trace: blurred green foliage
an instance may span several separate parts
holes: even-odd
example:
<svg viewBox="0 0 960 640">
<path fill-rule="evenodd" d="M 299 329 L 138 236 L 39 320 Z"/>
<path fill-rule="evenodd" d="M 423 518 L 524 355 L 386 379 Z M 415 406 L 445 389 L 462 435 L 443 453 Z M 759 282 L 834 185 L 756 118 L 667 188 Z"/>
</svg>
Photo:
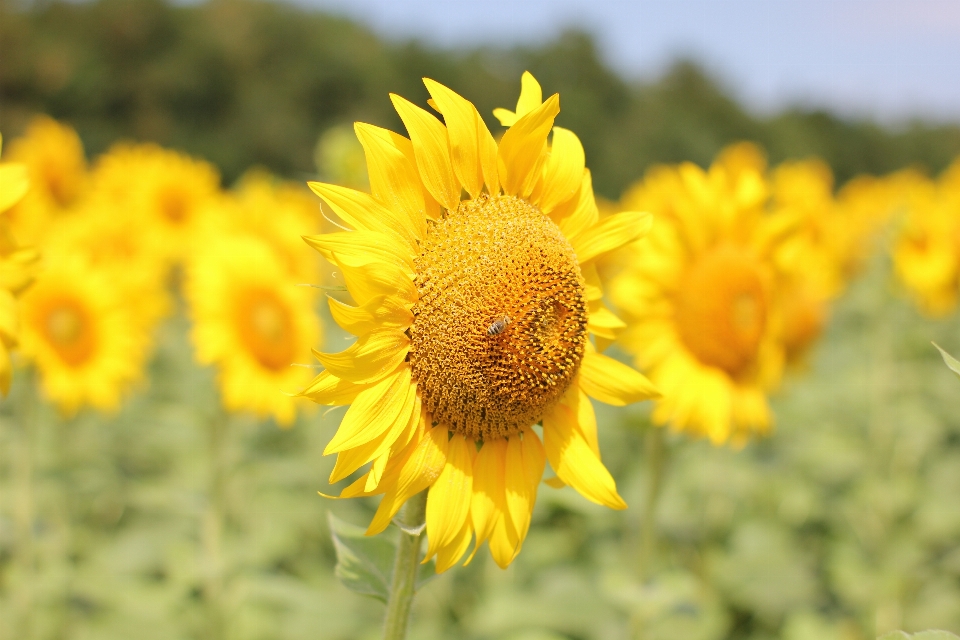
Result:
<svg viewBox="0 0 960 640">
<path fill-rule="evenodd" d="M 393 91 L 423 105 L 428 97 L 419 78 L 430 76 L 474 101 L 491 126 L 491 109 L 515 105 L 521 71 L 529 68 L 548 91 L 562 94 L 559 124 L 572 129 L 582 138 L 598 193 L 613 200 L 652 163 L 690 160 L 705 166 L 729 142 L 746 139 L 762 143 L 775 162 L 789 157 L 821 156 L 843 181 L 860 172 L 881 174 L 915 163 L 937 172 L 960 153 L 960 127 L 911 123 L 893 130 L 865 121 L 843 120 L 823 111 L 791 110 L 772 117 L 755 117 L 734 101 L 728 92 L 691 62 L 679 62 L 660 79 L 647 83 L 628 82 L 606 67 L 591 36 L 572 30 L 541 46 L 445 51 L 414 41 L 390 41 L 349 20 L 264 0 L 210 0 L 201 4 L 173 5 L 161 0 L 99 0 L 95 2 L 0 0 L 0 127 L 8 137 L 20 133 L 31 113 L 43 112 L 74 125 L 93 155 L 121 137 L 151 140 L 207 158 L 217 164 L 230 182 L 250 166 L 263 165 L 284 176 L 299 178 L 312 173 L 315 141 L 328 128 L 361 120 L 403 131 L 386 95 Z"/>
</svg>

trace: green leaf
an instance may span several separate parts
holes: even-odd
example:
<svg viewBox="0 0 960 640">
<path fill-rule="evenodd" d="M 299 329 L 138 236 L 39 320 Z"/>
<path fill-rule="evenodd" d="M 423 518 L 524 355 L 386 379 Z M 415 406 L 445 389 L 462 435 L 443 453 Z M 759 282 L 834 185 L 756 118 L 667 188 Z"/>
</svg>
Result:
<svg viewBox="0 0 960 640">
<path fill-rule="evenodd" d="M 355 592 L 373 597 L 385 603 L 388 599 L 396 550 L 395 540 L 388 533 L 373 537 L 366 536 L 364 529 L 346 522 L 328 512 L 329 525 L 338 560 L 335 570 L 335 575 L 345 586 Z M 434 560 L 419 567 L 416 584 L 417 590 L 436 575 Z"/>
<path fill-rule="evenodd" d="M 348 588 L 358 593 L 371 596 L 383 602 L 387 602 L 392 575 L 392 570 L 395 552 L 395 545 L 383 536 L 369 537 L 364 535 L 364 529 L 341 520 L 329 513 L 329 524 L 338 559 L 334 574 Z"/>
<path fill-rule="evenodd" d="M 945 364 L 960 378 L 960 361 L 953 357 L 938 345 L 936 343 L 932 343 L 940 352 Z"/>
</svg>

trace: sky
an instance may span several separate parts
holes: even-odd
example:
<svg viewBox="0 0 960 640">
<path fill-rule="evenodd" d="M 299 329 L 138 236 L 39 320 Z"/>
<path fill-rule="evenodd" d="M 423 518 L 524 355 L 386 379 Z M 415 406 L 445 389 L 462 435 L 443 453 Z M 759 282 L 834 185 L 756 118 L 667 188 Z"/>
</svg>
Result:
<svg viewBox="0 0 960 640">
<path fill-rule="evenodd" d="M 960 122 L 960 0 L 482 0 L 289 0 L 301 5 L 325 9 L 361 20 L 389 38 L 415 37 L 442 46 L 530 43 L 546 41 L 571 24 L 594 33 L 605 59 L 625 77 L 654 79 L 677 56 L 692 57 L 705 66 L 754 112 L 768 113 L 789 105 L 828 108 L 846 115 L 869 117 L 891 122 L 917 117 Z"/>
</svg>

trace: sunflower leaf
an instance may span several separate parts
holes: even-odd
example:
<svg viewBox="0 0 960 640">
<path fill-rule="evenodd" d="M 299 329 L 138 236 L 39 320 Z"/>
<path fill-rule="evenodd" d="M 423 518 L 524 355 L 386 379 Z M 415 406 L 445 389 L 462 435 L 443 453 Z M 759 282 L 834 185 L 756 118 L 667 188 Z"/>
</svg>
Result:
<svg viewBox="0 0 960 640">
<path fill-rule="evenodd" d="M 960 378 L 960 361 L 953 357 L 938 345 L 936 343 L 932 343 L 939 351 L 946 365 Z"/>
<path fill-rule="evenodd" d="M 347 588 L 357 593 L 370 596 L 385 603 L 388 599 L 396 550 L 396 542 L 388 533 L 375 536 L 366 536 L 364 529 L 343 521 L 332 514 L 328 513 L 329 526 L 337 557 L 335 575 Z M 436 575 L 434 560 L 419 566 L 416 582 L 416 590 Z"/>
<path fill-rule="evenodd" d="M 329 525 L 337 556 L 335 575 L 348 589 L 361 594 L 371 596 L 383 602 L 387 602 L 392 575 L 392 569 L 396 546 L 384 536 L 368 537 L 364 535 L 364 530 L 337 518 L 329 512 Z"/>
</svg>

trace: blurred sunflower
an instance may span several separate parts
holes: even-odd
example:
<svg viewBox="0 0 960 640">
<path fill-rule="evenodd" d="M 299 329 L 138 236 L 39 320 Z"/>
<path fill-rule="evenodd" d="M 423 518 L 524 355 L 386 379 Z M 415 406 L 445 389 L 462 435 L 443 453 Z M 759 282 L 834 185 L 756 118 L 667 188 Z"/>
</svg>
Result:
<svg viewBox="0 0 960 640">
<path fill-rule="evenodd" d="M 150 343 L 149 335 L 138 323 L 128 304 L 128 295 L 115 286 L 108 272 L 94 268 L 76 256 L 45 257 L 43 269 L 34 285 L 22 298 L 22 353 L 40 370 L 43 393 L 66 415 L 72 415 L 84 405 L 109 412 L 117 409 L 125 391 L 141 378 Z"/>
<path fill-rule="evenodd" d="M 52 258 L 63 257 L 74 257 L 109 275 L 111 286 L 125 297 L 127 306 L 144 329 L 149 332 L 173 307 L 166 286 L 166 264 L 157 235 L 146 232 L 134 215 L 127 215 L 127 211 L 117 208 L 114 203 L 95 194 L 95 189 L 93 194 L 79 207 L 75 215 L 65 219 L 48 233 L 44 245 L 44 253 Z"/>
<path fill-rule="evenodd" d="M 612 299 L 628 320 L 620 342 L 663 393 L 653 414 L 654 422 L 710 438 L 712 442 L 741 444 L 753 433 L 765 433 L 773 422 L 765 395 L 780 379 L 785 351 L 778 339 L 781 317 L 774 291 L 778 272 L 773 258 L 790 228 L 790 216 L 769 214 L 766 207 L 770 191 L 762 169 L 766 165 L 742 148 L 720 156 L 708 172 L 688 163 L 675 167 L 654 167 L 642 184 L 629 191 L 623 205 L 652 211 L 658 220 L 648 239 L 623 253 L 623 270 L 611 285 Z"/>
<path fill-rule="evenodd" d="M 960 290 L 960 161 L 956 161 L 936 182 L 928 180 L 914 182 L 907 190 L 906 209 L 893 249 L 894 268 L 899 278 L 924 312 L 934 316 L 945 316 L 955 308 Z"/>
<path fill-rule="evenodd" d="M 829 167 L 819 159 L 783 162 L 772 170 L 770 176 L 771 197 L 770 210 L 776 215 L 787 216 L 797 221 L 797 229 L 778 248 L 773 257 L 778 269 L 779 281 L 774 293 L 781 313 L 780 337 L 788 364 L 802 362 L 809 349 L 821 335 L 826 325 L 830 301 L 837 297 L 846 285 L 843 263 L 836 250 L 836 235 L 852 232 L 851 226 L 838 209 L 833 193 L 833 175 Z"/>
<path fill-rule="evenodd" d="M 19 247 L 12 238 L 8 225 L 7 214 L 25 196 L 30 186 L 28 167 L 19 163 L 1 163 L 0 168 L 0 391 L 5 395 L 9 390 L 12 374 L 10 351 L 18 343 L 19 323 L 18 306 L 15 297 L 25 289 L 32 281 L 38 254 L 32 249 Z M 0 136 L 0 151 L 2 151 L 2 136 Z"/>
<path fill-rule="evenodd" d="M 81 199 L 88 180 L 86 159 L 80 138 L 73 129 L 46 116 L 37 116 L 30 123 L 23 136 L 10 142 L 9 159 L 27 166 L 31 185 L 28 195 L 8 214 L 12 231 L 18 241 L 33 245 L 41 241 L 46 229 L 57 216 L 72 209 Z"/>
<path fill-rule="evenodd" d="M 191 333 L 198 361 L 216 366 L 224 406 L 229 411 L 250 411 L 260 416 L 272 415 L 280 425 L 289 425 L 296 417 L 297 399 L 282 392 L 300 389 L 310 379 L 310 373 L 303 368 L 290 365 L 309 359 L 312 345 L 319 341 L 320 331 L 313 310 L 314 295 L 310 289 L 297 286 L 283 261 L 269 245 L 252 236 L 226 236 L 202 250 L 188 262 L 184 289 L 194 324 Z"/>
<path fill-rule="evenodd" d="M 321 227 L 321 215 L 319 203 L 313 195 L 301 186 L 283 182 L 261 170 L 252 170 L 243 175 L 235 186 L 203 220 L 205 238 L 212 242 L 222 234 L 245 234 L 255 236 L 268 243 L 284 264 L 288 272 L 297 278 L 298 282 L 310 282 L 316 278 L 320 266 L 317 254 L 304 250 L 302 236 L 317 233 Z"/>
<path fill-rule="evenodd" d="M 369 470 L 341 492 L 341 497 L 384 494 L 367 534 L 381 532 L 404 502 L 426 489 L 427 558 L 437 557 L 437 571 L 444 571 L 461 559 L 475 538 L 473 554 L 487 540 L 495 562 L 506 568 L 521 549 L 547 459 L 558 476 L 553 485 L 569 484 L 591 501 L 621 510 L 626 506 L 600 459 L 595 418 L 589 396 L 617 406 L 656 396 L 653 386 L 638 372 L 596 351 L 588 334 L 609 335 L 621 323 L 604 307 L 595 258 L 640 237 L 649 227 L 650 215 L 625 211 L 600 222 L 581 143 L 572 132 L 552 125 L 560 107 L 557 94 L 543 101 L 540 85 L 525 72 L 516 111 L 494 111 L 507 130 L 497 144 L 473 104 L 442 85 L 425 78 L 431 105 L 446 123 L 397 95 L 390 97 L 411 138 L 360 122 L 354 127 L 366 153 L 371 194 L 316 182 L 310 185 L 353 230 L 307 238 L 307 242 L 338 267 L 356 306 L 329 299 L 333 319 L 359 339 L 343 353 L 316 353 L 325 369 L 302 394 L 321 404 L 350 405 L 338 431 L 324 452 L 339 454 L 330 481 L 336 483 L 371 462 Z M 533 425 L 542 422 L 542 438 Z"/>
<path fill-rule="evenodd" d="M 180 261 L 192 251 L 198 230 L 202 225 L 202 220 L 220 198 L 219 175 L 216 169 L 208 163 L 151 143 L 134 144 L 122 143 L 116 145 L 99 158 L 93 172 L 93 187 L 102 201 L 110 201 L 114 210 L 133 218 L 144 229 L 141 233 L 156 234 L 158 244 L 164 256 L 173 261 Z"/>
</svg>

